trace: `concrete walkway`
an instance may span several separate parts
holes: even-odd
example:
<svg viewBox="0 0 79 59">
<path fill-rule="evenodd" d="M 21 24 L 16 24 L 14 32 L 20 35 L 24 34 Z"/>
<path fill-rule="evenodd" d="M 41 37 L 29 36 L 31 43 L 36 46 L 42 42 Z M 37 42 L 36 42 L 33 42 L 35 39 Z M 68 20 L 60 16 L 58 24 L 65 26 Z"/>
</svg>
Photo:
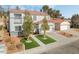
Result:
<svg viewBox="0 0 79 59">
<path fill-rule="evenodd" d="M 46 45 L 34 36 L 31 38 L 35 38 L 34 39 L 40 46 L 44 46 Z"/>
</svg>

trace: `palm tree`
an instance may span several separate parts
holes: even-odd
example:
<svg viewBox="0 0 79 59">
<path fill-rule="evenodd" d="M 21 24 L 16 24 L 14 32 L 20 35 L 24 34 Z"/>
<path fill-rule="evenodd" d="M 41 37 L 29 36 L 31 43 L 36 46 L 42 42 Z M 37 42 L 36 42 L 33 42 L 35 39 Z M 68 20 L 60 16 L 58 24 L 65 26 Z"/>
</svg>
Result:
<svg viewBox="0 0 79 59">
<path fill-rule="evenodd" d="M 52 18 L 52 8 L 50 8 L 48 9 L 48 13 Z"/>
<path fill-rule="evenodd" d="M 56 16 L 57 18 L 61 16 L 60 11 L 58 10 L 56 10 Z"/>
<path fill-rule="evenodd" d="M 62 18 L 60 17 L 61 15 L 59 10 L 58 10 L 52 10 L 52 12 L 51 17 L 54 18 Z"/>
<path fill-rule="evenodd" d="M 42 7 L 42 11 L 46 13 L 48 13 L 49 6 L 45 5 Z"/>
<path fill-rule="evenodd" d="M 62 16 L 59 10 L 55 10 L 54 8 L 54 10 L 51 8 L 48 7 L 50 6 L 44 5 L 40 11 L 47 13 L 49 15 L 51 16 L 49 17 L 56 18 L 60 18 L 60 16 Z"/>
<path fill-rule="evenodd" d="M 19 10 L 20 9 L 19 6 L 16 6 L 16 9 Z"/>
</svg>

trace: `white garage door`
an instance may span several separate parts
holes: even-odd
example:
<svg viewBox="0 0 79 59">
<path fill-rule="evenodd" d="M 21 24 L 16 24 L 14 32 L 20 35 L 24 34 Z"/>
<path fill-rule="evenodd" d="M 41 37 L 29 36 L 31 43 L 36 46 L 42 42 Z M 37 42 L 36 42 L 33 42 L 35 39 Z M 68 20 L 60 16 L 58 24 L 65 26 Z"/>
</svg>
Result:
<svg viewBox="0 0 79 59">
<path fill-rule="evenodd" d="M 61 30 L 66 30 L 70 29 L 70 26 L 68 25 L 62 25 L 61 28 Z"/>
</svg>

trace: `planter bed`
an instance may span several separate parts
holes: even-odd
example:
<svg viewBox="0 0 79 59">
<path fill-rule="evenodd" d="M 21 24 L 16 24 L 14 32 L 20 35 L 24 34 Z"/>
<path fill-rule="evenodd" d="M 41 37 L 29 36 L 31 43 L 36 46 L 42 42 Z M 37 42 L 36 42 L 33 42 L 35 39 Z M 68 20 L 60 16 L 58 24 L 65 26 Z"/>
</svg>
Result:
<svg viewBox="0 0 79 59">
<path fill-rule="evenodd" d="M 36 38 L 37 38 L 45 44 L 47 44 L 52 43 L 57 41 L 55 40 L 54 39 L 47 36 L 46 35 L 46 39 L 45 40 L 43 35 L 37 35 Z"/>
<path fill-rule="evenodd" d="M 79 32 L 79 29 L 75 29 L 75 31 Z"/>
<path fill-rule="evenodd" d="M 21 42 L 25 45 L 25 49 L 29 49 L 34 48 L 39 46 L 39 44 L 35 41 L 32 39 L 30 40 L 33 41 L 29 43 L 25 42 L 28 41 L 24 38 L 22 38 Z"/>
<path fill-rule="evenodd" d="M 66 37 L 73 37 L 73 35 L 69 33 L 65 32 L 60 32 L 58 33 Z"/>
</svg>

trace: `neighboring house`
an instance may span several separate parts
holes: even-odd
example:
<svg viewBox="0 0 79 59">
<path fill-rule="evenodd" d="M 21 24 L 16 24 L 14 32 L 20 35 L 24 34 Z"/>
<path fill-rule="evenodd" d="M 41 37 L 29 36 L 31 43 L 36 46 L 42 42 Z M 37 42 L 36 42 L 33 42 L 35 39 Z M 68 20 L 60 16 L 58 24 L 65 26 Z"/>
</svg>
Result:
<svg viewBox="0 0 79 59">
<path fill-rule="evenodd" d="M 64 19 L 54 18 L 55 19 L 49 18 L 51 19 L 47 20 L 48 22 L 49 28 L 48 32 L 49 30 L 50 32 L 56 30 L 60 31 L 59 30 L 61 31 L 64 30 L 69 30 L 70 28 L 70 22 L 66 21 L 62 20 Z M 41 21 L 36 23 L 39 23 L 39 30 L 41 34 L 43 32 L 41 28 Z"/>
<path fill-rule="evenodd" d="M 45 13 L 37 11 L 24 10 L 10 9 L 9 11 L 9 15 L 8 28 L 10 29 L 8 29 L 10 33 L 11 36 L 19 36 L 17 35 L 22 34 L 22 27 L 24 19 L 25 13 L 29 13 L 32 17 L 32 20 L 35 22 L 41 21 L 44 17 L 45 15 L 47 19 L 50 19 L 49 15 Z M 36 28 L 39 28 L 38 27 L 39 24 L 36 24 Z M 37 30 L 37 29 L 36 29 L 36 30 Z"/>
<path fill-rule="evenodd" d="M 69 30 L 70 28 L 70 23 L 67 21 L 66 21 L 63 19 L 56 18 L 55 20 L 54 18 L 52 22 L 55 24 L 55 30 Z"/>
</svg>

